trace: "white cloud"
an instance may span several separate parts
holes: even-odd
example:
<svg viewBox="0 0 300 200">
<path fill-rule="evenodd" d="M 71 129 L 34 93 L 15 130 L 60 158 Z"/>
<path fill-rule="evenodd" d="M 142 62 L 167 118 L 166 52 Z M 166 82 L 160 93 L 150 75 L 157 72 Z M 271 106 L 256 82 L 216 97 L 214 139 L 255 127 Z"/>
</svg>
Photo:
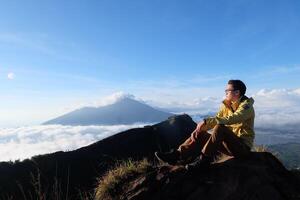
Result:
<svg viewBox="0 0 300 200">
<path fill-rule="evenodd" d="M 98 100 L 88 102 L 84 102 L 76 103 L 72 105 L 70 105 L 64 108 L 64 114 L 75 110 L 84 107 L 100 107 L 110 105 L 115 103 L 125 98 L 128 98 L 133 99 L 142 103 L 148 104 L 148 101 L 138 97 L 132 94 L 124 92 L 125 91 L 117 91 L 119 92 L 115 92 L 110 95 L 104 96 L 102 98 L 98 98 Z"/>
<path fill-rule="evenodd" d="M 90 144 L 100 140 L 116 133 L 129 129 L 138 127 L 142 127 L 147 124 L 135 124 L 131 125 L 100 126 L 73 126 L 51 125 L 29 126 L 25 127 L 13 128 L 0 128 L 0 161 L 4 161 L 29 158 L 34 155 L 49 153 L 58 151 L 62 151 L 73 150 Z"/>
<path fill-rule="evenodd" d="M 265 89 L 259 90 L 256 94 L 252 95 L 255 100 L 256 116 L 256 122 L 257 126 L 268 127 L 274 126 L 278 127 L 279 126 L 283 126 L 289 124 L 295 124 L 300 122 L 300 88 L 295 89 L 277 89 L 269 90 Z"/>
<path fill-rule="evenodd" d="M 257 107 L 260 108 L 287 108 L 294 109 L 295 106 L 296 108 L 300 106 L 300 88 L 297 89 L 275 89 L 271 90 L 263 89 L 260 90 L 255 94 L 252 96 L 255 98 Z"/>
<path fill-rule="evenodd" d="M 121 91 L 113 93 L 111 95 L 105 96 L 94 101 L 77 103 L 64 108 L 65 113 L 67 113 L 83 107 L 100 107 L 110 105 L 115 103 L 125 98 L 129 98 L 142 102 L 144 102 L 144 100 L 133 95 L 128 93 L 122 92 L 124 91 Z"/>
<path fill-rule="evenodd" d="M 134 95 L 120 91 L 115 93 L 114 93 L 99 100 L 91 103 L 92 106 L 97 107 L 104 106 L 116 103 L 116 102 L 121 100 L 125 98 L 137 99 L 136 98 Z"/>
<path fill-rule="evenodd" d="M 7 78 L 11 80 L 15 78 L 15 74 L 11 72 L 9 74 L 8 72 Z"/>
<path fill-rule="evenodd" d="M 212 97 L 205 97 L 201 98 L 196 98 L 184 101 L 176 101 L 166 102 L 152 101 L 148 101 L 149 104 L 153 106 L 163 108 L 169 110 L 170 112 L 177 113 L 199 114 L 205 114 L 217 111 L 219 107 L 222 100 L 222 98 Z"/>
</svg>

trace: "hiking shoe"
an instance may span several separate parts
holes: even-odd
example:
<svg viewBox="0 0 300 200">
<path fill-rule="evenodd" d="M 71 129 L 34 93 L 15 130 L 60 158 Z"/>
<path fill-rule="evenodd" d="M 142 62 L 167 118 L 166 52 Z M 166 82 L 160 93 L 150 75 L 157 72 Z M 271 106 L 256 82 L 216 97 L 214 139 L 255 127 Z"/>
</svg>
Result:
<svg viewBox="0 0 300 200">
<path fill-rule="evenodd" d="M 210 163 L 213 161 L 212 157 L 206 156 L 205 155 L 201 153 L 201 154 L 198 158 L 197 157 L 195 161 L 186 165 L 185 164 L 185 168 L 189 171 L 197 170 L 200 169 L 209 167 Z"/>
<path fill-rule="evenodd" d="M 172 149 L 171 151 L 163 153 L 164 152 L 155 152 L 155 155 L 158 160 L 168 164 L 172 165 L 176 164 L 179 159 L 180 156 L 180 152 L 176 150 Z"/>
</svg>

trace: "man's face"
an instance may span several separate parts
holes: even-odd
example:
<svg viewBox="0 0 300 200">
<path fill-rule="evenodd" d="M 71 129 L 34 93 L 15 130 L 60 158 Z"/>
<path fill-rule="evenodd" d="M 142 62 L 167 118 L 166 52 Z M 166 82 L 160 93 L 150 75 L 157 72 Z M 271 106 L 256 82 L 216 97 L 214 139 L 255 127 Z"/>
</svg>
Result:
<svg viewBox="0 0 300 200">
<path fill-rule="evenodd" d="M 226 100 L 231 101 L 235 101 L 239 99 L 240 95 L 239 96 L 239 91 L 234 91 L 233 85 L 232 84 L 228 84 L 226 87 L 225 92 L 226 96 Z"/>
</svg>

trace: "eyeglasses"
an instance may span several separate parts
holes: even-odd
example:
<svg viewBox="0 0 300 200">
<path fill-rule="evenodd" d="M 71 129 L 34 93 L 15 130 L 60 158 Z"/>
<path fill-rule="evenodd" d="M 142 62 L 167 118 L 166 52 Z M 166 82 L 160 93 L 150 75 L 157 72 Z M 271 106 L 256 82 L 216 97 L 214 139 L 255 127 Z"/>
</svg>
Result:
<svg viewBox="0 0 300 200">
<path fill-rule="evenodd" d="M 226 93 L 234 91 L 237 91 L 235 90 L 231 89 L 233 90 L 226 89 L 225 92 Z"/>
</svg>

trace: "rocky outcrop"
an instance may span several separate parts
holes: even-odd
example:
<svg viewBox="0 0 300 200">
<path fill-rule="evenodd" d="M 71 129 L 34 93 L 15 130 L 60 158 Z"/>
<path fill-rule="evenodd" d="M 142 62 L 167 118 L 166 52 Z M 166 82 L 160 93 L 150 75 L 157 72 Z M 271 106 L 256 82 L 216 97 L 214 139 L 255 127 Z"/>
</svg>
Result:
<svg viewBox="0 0 300 200">
<path fill-rule="evenodd" d="M 265 152 L 259 153 L 252 152 L 250 156 L 244 159 L 239 159 L 231 158 L 224 161 L 214 163 L 208 168 L 192 172 L 187 170 L 182 166 L 170 166 L 166 165 L 153 168 L 149 173 L 136 177 L 130 181 L 117 199 L 136 200 L 197 200 L 201 199 L 224 200 L 266 200 L 270 199 L 275 200 L 293 200 L 300 199 L 300 180 L 283 166 L 279 160 L 270 153 Z"/>
</svg>

